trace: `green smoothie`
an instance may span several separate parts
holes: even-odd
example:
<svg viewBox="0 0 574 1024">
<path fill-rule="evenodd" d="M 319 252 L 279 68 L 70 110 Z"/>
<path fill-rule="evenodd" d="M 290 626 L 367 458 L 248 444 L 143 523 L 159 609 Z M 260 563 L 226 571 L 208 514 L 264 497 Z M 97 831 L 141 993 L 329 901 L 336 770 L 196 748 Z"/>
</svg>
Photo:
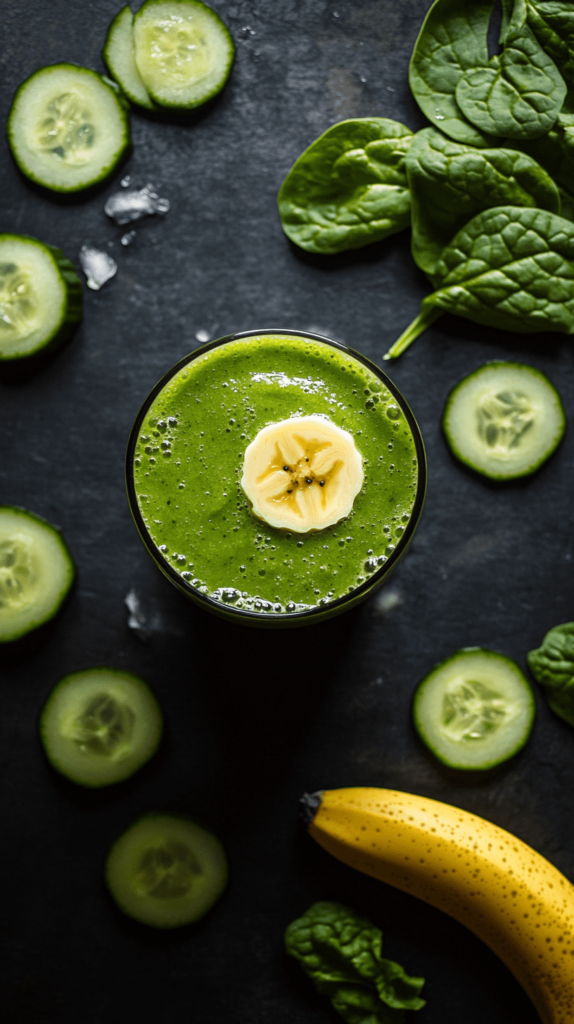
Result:
<svg viewBox="0 0 574 1024">
<path fill-rule="evenodd" d="M 168 567 L 196 592 L 237 610 L 280 615 L 317 609 L 354 593 L 398 556 L 413 530 L 413 513 L 419 514 L 424 490 L 424 457 L 421 442 L 415 443 L 413 418 L 372 369 L 343 349 L 319 340 L 286 334 L 257 334 L 205 348 L 166 380 L 138 421 L 132 438 L 133 488 L 141 520 L 138 527 L 161 566 Z M 331 527 L 304 534 L 275 529 L 256 517 L 240 485 L 246 448 L 264 426 L 296 416 L 323 415 L 351 434 L 363 460 L 364 482 L 348 516 Z"/>
</svg>

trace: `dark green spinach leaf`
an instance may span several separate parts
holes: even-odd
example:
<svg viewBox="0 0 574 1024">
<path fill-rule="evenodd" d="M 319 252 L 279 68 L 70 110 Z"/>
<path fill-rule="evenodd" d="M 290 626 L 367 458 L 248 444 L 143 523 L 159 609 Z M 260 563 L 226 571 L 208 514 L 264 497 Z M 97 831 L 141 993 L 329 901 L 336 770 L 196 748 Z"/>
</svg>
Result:
<svg viewBox="0 0 574 1024">
<path fill-rule="evenodd" d="M 408 183 L 411 193 L 412 252 L 415 262 L 433 280 L 437 265 L 443 250 L 470 219 L 483 210 L 502 205 L 538 207 L 560 214 L 561 208 L 558 187 L 536 161 L 518 150 L 504 149 L 480 149 L 456 143 L 432 128 L 416 133 L 406 161 Z"/>
<path fill-rule="evenodd" d="M 562 215 L 572 220 L 570 212 L 574 200 L 572 196 L 574 192 L 574 115 L 562 111 L 554 127 L 543 138 L 532 140 L 525 140 L 515 144 L 517 148 L 531 156 L 549 173 L 565 196 L 562 203 Z"/>
<path fill-rule="evenodd" d="M 414 47 L 409 70 L 409 83 L 415 99 L 432 124 L 457 141 L 479 147 L 485 147 L 492 144 L 463 114 L 456 100 L 456 88 L 463 74 L 469 69 L 488 66 L 489 59 L 487 40 L 488 25 L 495 0 L 435 0 L 426 17 Z"/>
<path fill-rule="evenodd" d="M 527 0 L 528 20 L 530 27 L 541 45 L 554 62 L 564 79 L 569 90 L 574 89 L 574 5 L 570 2 L 542 2 L 542 0 Z"/>
<path fill-rule="evenodd" d="M 461 75 L 456 87 L 456 101 L 465 116 L 483 132 L 493 135 L 519 139 L 537 138 L 549 131 L 556 121 L 566 97 L 566 85 L 555 63 L 542 47 L 528 25 L 526 0 L 514 0 L 512 16 L 505 19 L 503 26 L 502 53 L 492 58 L 488 65 L 470 68 Z M 506 11 L 510 0 L 506 0 Z"/>
<path fill-rule="evenodd" d="M 285 946 L 287 953 L 297 959 L 320 993 L 329 996 L 333 1006 L 348 1024 L 403 1024 L 405 1009 L 418 1010 L 426 1003 L 419 995 L 425 979 L 409 977 L 399 965 L 381 957 L 382 933 L 368 920 L 344 905 L 332 902 L 317 902 L 301 917 L 291 923 L 285 932 Z"/>
<path fill-rule="evenodd" d="M 554 627 L 546 634 L 540 647 L 530 652 L 527 657 L 529 669 L 537 682 L 544 688 L 549 707 L 559 716 L 574 727 L 574 621 Z"/>
<path fill-rule="evenodd" d="M 404 160 L 414 134 L 402 124 L 385 118 L 348 119 L 334 125 L 315 141 L 299 158 L 287 176 L 279 192 L 278 203 L 283 229 L 294 243 L 310 252 L 330 254 L 361 247 L 384 238 L 410 225 L 410 195 L 407 184 Z"/>
<path fill-rule="evenodd" d="M 491 209 L 476 216 L 461 230 L 444 250 L 434 273 L 440 287 L 423 300 L 420 314 L 386 354 L 386 359 L 398 356 L 443 312 L 447 311 L 487 326 L 520 332 L 554 331 L 569 334 L 574 333 L 574 224 L 552 213 L 537 209 L 504 206 Z"/>
</svg>

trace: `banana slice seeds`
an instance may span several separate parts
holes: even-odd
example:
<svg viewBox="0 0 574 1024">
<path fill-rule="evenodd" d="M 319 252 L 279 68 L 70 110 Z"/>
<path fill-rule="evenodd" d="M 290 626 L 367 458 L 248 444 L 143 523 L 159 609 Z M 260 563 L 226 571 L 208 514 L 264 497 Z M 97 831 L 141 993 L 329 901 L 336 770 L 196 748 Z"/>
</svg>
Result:
<svg viewBox="0 0 574 1024">
<path fill-rule="evenodd" d="M 253 514 L 273 527 L 303 533 L 325 529 L 349 515 L 364 480 L 363 462 L 351 434 L 321 415 L 308 415 L 284 420 L 262 428 L 245 452 L 241 485 L 252 506 Z"/>
</svg>

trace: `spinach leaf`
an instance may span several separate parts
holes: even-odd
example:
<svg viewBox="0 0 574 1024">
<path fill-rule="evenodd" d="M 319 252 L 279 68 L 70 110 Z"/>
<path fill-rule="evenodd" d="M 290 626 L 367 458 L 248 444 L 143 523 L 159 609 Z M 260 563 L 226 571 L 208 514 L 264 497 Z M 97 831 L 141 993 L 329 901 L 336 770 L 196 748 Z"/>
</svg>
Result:
<svg viewBox="0 0 574 1024">
<path fill-rule="evenodd" d="M 294 243 L 310 252 L 331 254 L 359 247 L 382 239 L 410 225 L 410 196 L 407 184 L 404 160 L 414 134 L 402 124 L 386 118 L 365 118 L 347 120 L 334 125 L 316 140 L 298 159 L 284 181 L 277 198 L 284 231 Z"/>
<path fill-rule="evenodd" d="M 527 657 L 529 669 L 538 683 L 544 688 L 549 707 L 559 716 L 574 727 L 574 621 L 554 627 L 546 634 L 540 647 L 530 652 Z"/>
<path fill-rule="evenodd" d="M 569 90 L 574 89 L 574 6 L 569 2 L 541 2 L 541 0 L 527 0 L 527 16 L 530 27 L 541 45 L 554 62 L 564 79 Z"/>
<path fill-rule="evenodd" d="M 562 112 L 553 128 L 544 137 L 534 140 L 525 140 L 515 144 L 517 148 L 531 156 L 548 172 L 555 181 L 561 191 L 567 194 L 566 202 L 563 201 L 563 216 L 571 218 L 569 212 L 573 202 L 572 195 L 574 191 L 574 116 Z"/>
<path fill-rule="evenodd" d="M 492 143 L 462 113 L 455 96 L 458 83 L 466 69 L 488 66 L 487 30 L 495 0 L 435 0 L 425 19 L 414 47 L 409 70 L 409 82 L 414 98 L 431 123 L 457 141 L 484 148 Z"/>
<path fill-rule="evenodd" d="M 442 252 L 460 229 L 478 213 L 492 207 L 506 205 L 543 208 L 559 214 L 561 209 L 559 192 L 551 177 L 534 160 L 518 150 L 506 149 L 480 149 L 456 143 L 432 128 L 417 132 L 406 159 L 407 177 L 411 194 L 412 252 L 415 262 L 432 279 Z"/>
<path fill-rule="evenodd" d="M 519 332 L 553 331 L 574 334 L 574 224 L 552 213 L 538 209 L 504 206 L 490 209 L 474 217 L 455 237 L 445 249 L 436 267 L 437 290 L 423 300 L 420 314 L 386 354 L 385 359 L 397 357 L 443 312 L 447 311 L 484 325 Z"/>
<path fill-rule="evenodd" d="M 350 908 L 335 902 L 317 902 L 301 917 L 291 923 L 285 932 L 285 946 L 287 953 L 297 959 L 320 993 L 329 996 L 333 1006 L 348 1024 L 403 1024 L 405 1009 L 419 1010 L 426 1002 L 419 996 L 425 979 L 409 977 L 399 965 L 381 957 L 382 933 L 367 919 L 357 914 Z"/>
<path fill-rule="evenodd" d="M 566 219 L 570 221 L 574 221 L 574 197 L 563 189 L 559 187 L 559 192 L 561 200 L 561 215 Z"/>
<path fill-rule="evenodd" d="M 535 138 L 544 135 L 556 122 L 566 96 L 566 85 L 555 63 L 542 47 L 528 25 L 526 0 L 515 0 L 512 16 L 504 25 L 503 52 L 493 57 L 487 66 L 470 68 L 461 75 L 456 87 L 456 100 L 464 115 L 483 132 L 511 138 Z"/>
</svg>

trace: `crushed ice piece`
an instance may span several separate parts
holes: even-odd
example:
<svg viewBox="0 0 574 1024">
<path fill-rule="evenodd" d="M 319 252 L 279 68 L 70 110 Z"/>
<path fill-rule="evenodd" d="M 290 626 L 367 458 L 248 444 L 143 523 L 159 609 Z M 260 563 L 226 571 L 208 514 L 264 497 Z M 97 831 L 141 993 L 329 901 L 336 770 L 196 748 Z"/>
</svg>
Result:
<svg viewBox="0 0 574 1024">
<path fill-rule="evenodd" d="M 136 236 L 136 230 L 132 230 L 122 235 L 120 241 L 123 246 L 127 246 L 131 244 L 134 240 Z"/>
<path fill-rule="evenodd" d="M 121 179 L 120 183 L 121 187 L 126 188 L 130 185 L 131 181 L 131 175 L 127 174 L 124 178 Z"/>
<path fill-rule="evenodd" d="M 133 587 L 127 594 L 124 599 L 128 614 L 127 624 L 129 629 L 134 631 L 135 635 L 145 642 L 149 641 L 154 634 L 162 634 L 166 636 L 183 636 L 183 631 L 179 624 L 167 620 L 153 598 L 144 601 Z"/>
<path fill-rule="evenodd" d="M 394 92 L 395 90 L 395 88 L 387 85 L 386 90 L 390 92 Z"/>
<path fill-rule="evenodd" d="M 104 207 L 104 212 L 119 225 L 123 225 L 147 216 L 158 214 L 163 215 L 170 209 L 170 203 L 168 199 L 159 197 L 153 189 L 153 185 L 147 184 L 144 188 L 115 193 L 108 198 Z"/>
<path fill-rule="evenodd" d="M 361 75 L 360 77 L 360 81 L 363 83 L 365 83 L 367 82 L 367 78 L 365 76 Z"/>
<path fill-rule="evenodd" d="M 396 588 L 391 589 L 385 589 L 375 600 L 374 604 L 376 614 L 385 615 L 404 602 L 401 592 Z"/>
<path fill-rule="evenodd" d="M 128 628 L 147 634 L 146 625 L 147 619 L 142 607 L 140 599 L 136 591 L 132 588 L 125 597 L 124 602 L 128 610 Z"/>
<path fill-rule="evenodd" d="M 113 277 L 117 272 L 117 265 L 114 259 L 107 253 L 91 245 L 84 244 L 81 248 L 79 254 L 79 258 L 82 269 L 87 279 L 87 284 L 90 289 L 94 290 L 98 290 Z"/>
<path fill-rule="evenodd" d="M 210 335 L 208 331 L 201 329 L 195 332 L 195 336 L 196 340 L 202 343 L 207 343 L 210 339 Z"/>
</svg>

